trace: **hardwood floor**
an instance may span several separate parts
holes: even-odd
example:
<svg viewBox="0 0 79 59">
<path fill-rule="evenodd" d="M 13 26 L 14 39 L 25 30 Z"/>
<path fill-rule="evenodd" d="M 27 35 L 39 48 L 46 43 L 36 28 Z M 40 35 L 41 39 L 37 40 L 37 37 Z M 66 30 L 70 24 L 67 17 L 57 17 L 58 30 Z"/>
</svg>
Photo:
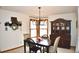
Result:
<svg viewBox="0 0 79 59">
<path fill-rule="evenodd" d="M 60 48 L 56 49 L 59 51 L 56 53 L 75 53 L 75 49 L 73 47 L 69 49 Z M 21 47 L 10 51 L 2 52 L 5 53 L 24 53 L 24 47 Z M 29 49 L 27 45 L 27 47 L 26 50 L 27 48 L 26 52 L 29 53 Z M 37 52 L 40 53 L 40 51 Z"/>
</svg>

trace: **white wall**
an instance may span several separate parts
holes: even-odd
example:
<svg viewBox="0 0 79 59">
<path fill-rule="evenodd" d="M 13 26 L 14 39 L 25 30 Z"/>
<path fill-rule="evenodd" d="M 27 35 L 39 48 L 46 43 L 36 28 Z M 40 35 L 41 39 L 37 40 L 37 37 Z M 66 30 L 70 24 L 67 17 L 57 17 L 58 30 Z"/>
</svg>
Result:
<svg viewBox="0 0 79 59">
<path fill-rule="evenodd" d="M 79 6 L 78 8 L 78 28 L 77 29 L 78 33 L 76 34 L 78 34 L 77 41 L 76 48 L 76 52 L 78 52 L 79 54 Z"/>
<path fill-rule="evenodd" d="M 67 13 L 63 14 L 59 14 L 53 15 L 49 17 L 49 36 L 51 32 L 51 26 L 50 21 L 56 20 L 58 18 L 63 18 L 67 20 L 71 20 L 71 46 L 76 46 L 77 35 L 76 30 L 76 23 L 77 17 L 75 13 Z"/>
<path fill-rule="evenodd" d="M 9 11 L 1 9 L 0 10 L 0 24 L 1 22 L 0 27 L 0 51 L 2 51 L 13 48 L 23 45 L 23 34 L 25 33 L 29 33 L 29 17 L 27 15 L 20 13 Z M 19 29 L 14 31 L 14 30 L 11 29 L 13 28 L 8 27 L 8 31 L 5 31 L 5 28 L 4 23 L 7 21 L 9 21 L 10 23 L 11 17 L 17 17 L 18 22 L 19 21 L 22 21 L 22 28 L 20 29 L 19 27 Z"/>
</svg>

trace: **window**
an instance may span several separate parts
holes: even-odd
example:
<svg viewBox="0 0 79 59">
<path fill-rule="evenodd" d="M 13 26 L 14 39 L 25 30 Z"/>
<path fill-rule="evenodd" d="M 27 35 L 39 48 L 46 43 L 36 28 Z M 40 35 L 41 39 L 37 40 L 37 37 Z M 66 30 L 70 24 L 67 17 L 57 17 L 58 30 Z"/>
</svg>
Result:
<svg viewBox="0 0 79 59">
<path fill-rule="evenodd" d="M 42 36 L 46 34 L 47 36 L 48 34 L 48 21 L 49 20 L 45 19 L 40 20 L 40 26 L 36 25 L 38 24 L 38 20 L 32 19 L 30 21 L 30 35 L 33 40 L 34 37 L 34 41 L 38 36 Z"/>
</svg>

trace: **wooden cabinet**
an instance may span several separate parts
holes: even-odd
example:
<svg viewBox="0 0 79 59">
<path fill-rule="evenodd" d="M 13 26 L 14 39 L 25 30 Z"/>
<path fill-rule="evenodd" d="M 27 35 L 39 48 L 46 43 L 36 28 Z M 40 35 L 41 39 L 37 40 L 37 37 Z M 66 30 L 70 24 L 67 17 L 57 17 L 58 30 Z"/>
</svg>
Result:
<svg viewBox="0 0 79 59">
<path fill-rule="evenodd" d="M 59 45 L 57 46 L 64 48 L 70 48 L 71 38 L 71 21 L 69 20 L 67 20 L 60 18 L 56 19 L 55 21 L 51 21 L 51 33 L 50 38 L 52 46 L 53 45 L 55 40 L 57 36 L 61 36 L 59 43 Z"/>
</svg>

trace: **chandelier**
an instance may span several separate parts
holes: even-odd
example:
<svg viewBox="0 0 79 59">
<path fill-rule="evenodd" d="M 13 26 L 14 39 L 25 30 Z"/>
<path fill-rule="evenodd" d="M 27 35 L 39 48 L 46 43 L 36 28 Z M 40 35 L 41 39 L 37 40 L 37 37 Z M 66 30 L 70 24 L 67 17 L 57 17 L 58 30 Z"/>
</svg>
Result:
<svg viewBox="0 0 79 59">
<path fill-rule="evenodd" d="M 41 21 L 40 11 L 41 7 L 38 7 L 39 11 L 38 21 L 36 25 L 39 26 L 40 26 L 40 19 Z"/>
<path fill-rule="evenodd" d="M 38 7 L 39 11 L 38 21 L 36 25 L 38 26 L 42 25 L 43 26 L 45 21 L 42 22 L 44 23 L 40 23 L 41 21 L 41 7 Z"/>
<path fill-rule="evenodd" d="M 41 18 L 45 18 L 46 17 L 42 17 L 41 14 L 41 7 L 38 7 L 39 12 L 38 17 L 33 17 L 38 19 L 36 23 L 33 23 L 33 25 L 40 26 L 40 25 L 43 26 L 45 25 L 45 21 Z M 42 21 L 42 22 L 41 23 L 41 21 Z"/>
</svg>

